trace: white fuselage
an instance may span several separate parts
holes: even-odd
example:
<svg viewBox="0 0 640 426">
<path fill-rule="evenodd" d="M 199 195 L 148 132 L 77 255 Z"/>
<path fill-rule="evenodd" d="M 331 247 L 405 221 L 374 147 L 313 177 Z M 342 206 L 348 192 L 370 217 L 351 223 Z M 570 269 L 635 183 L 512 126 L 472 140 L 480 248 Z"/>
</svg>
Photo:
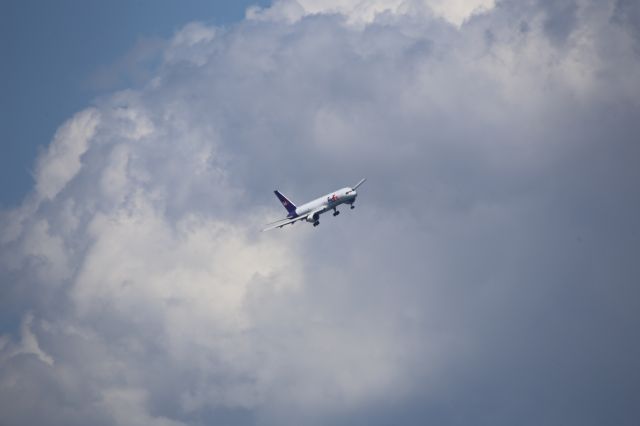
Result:
<svg viewBox="0 0 640 426">
<path fill-rule="evenodd" d="M 296 208 L 295 212 L 297 216 L 300 216 L 308 214 L 312 212 L 318 215 L 334 208 L 341 204 L 352 204 L 355 200 L 357 195 L 356 191 L 346 187 L 330 193 L 302 205 Z"/>
</svg>

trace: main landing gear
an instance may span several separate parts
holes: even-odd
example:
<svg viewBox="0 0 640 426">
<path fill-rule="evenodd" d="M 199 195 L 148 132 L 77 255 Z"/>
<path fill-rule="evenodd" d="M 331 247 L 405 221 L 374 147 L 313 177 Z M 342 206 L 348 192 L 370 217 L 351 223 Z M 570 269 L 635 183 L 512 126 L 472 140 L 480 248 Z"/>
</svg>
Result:
<svg viewBox="0 0 640 426">
<path fill-rule="evenodd" d="M 319 221 L 317 221 L 313 223 L 314 228 L 315 227 L 319 225 Z"/>
</svg>

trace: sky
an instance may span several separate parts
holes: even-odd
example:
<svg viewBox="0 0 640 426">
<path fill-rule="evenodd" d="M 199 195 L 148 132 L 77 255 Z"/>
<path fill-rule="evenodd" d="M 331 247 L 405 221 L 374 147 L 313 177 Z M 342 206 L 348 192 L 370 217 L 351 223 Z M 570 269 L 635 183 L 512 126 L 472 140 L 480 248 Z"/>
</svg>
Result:
<svg viewBox="0 0 640 426">
<path fill-rule="evenodd" d="M 10 15 L 3 14 L 3 51 L 16 60 L 3 67 L 3 108 L 10 116 L 3 126 L 3 176 L 0 234 L 0 424 L 101 425 L 387 425 L 391 424 L 488 425 L 637 425 L 640 418 L 640 190 L 640 5 L 632 0 L 369 0 L 276 0 L 270 4 L 195 3 L 184 11 L 173 3 L 122 2 L 75 10 L 76 3 L 9 3 Z M 276 188 L 298 203 L 365 178 L 354 210 L 323 216 L 317 229 L 304 223 L 261 234 L 263 225 L 286 214 L 271 191 Z"/>
</svg>

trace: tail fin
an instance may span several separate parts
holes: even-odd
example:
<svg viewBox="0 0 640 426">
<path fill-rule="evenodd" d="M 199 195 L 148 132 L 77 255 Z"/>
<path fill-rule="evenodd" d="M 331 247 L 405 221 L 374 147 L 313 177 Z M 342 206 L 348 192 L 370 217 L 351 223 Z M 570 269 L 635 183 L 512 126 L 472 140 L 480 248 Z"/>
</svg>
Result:
<svg viewBox="0 0 640 426">
<path fill-rule="evenodd" d="M 294 204 L 282 194 L 277 190 L 273 191 L 289 214 L 289 216 L 295 216 L 296 208 L 295 204 Z"/>
</svg>

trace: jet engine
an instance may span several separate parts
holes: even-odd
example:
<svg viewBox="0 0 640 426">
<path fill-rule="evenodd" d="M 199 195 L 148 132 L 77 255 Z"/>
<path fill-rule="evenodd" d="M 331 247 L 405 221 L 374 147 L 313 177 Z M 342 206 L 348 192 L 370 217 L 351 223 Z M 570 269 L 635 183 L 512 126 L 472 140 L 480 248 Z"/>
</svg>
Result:
<svg viewBox="0 0 640 426">
<path fill-rule="evenodd" d="M 318 221 L 319 217 L 319 213 L 314 213 L 306 217 L 306 221 L 311 222 L 309 223 L 314 223 Z"/>
</svg>

